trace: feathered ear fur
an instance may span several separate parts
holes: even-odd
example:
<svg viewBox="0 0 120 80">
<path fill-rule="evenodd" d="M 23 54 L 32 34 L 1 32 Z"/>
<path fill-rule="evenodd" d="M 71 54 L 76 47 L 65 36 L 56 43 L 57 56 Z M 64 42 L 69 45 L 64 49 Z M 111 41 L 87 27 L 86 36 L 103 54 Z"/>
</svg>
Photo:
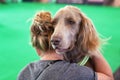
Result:
<svg viewBox="0 0 120 80">
<path fill-rule="evenodd" d="M 81 51 L 79 52 L 83 53 L 87 53 L 88 55 L 88 53 L 92 54 L 90 53 L 94 54 L 94 51 L 98 50 L 100 46 L 100 40 L 95 28 L 93 25 L 93 24 L 84 14 L 80 12 L 81 22 L 80 23 L 80 27 L 79 25 L 80 29 L 78 35 L 77 43 L 78 45 L 78 49 L 79 47 Z"/>
</svg>

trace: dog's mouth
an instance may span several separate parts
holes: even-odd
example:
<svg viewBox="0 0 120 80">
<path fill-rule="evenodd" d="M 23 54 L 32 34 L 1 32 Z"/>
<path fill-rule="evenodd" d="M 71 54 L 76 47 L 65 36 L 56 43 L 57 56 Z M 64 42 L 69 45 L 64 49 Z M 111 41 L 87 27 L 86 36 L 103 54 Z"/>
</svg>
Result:
<svg viewBox="0 0 120 80">
<path fill-rule="evenodd" d="M 55 53 L 62 54 L 63 54 L 67 52 L 69 50 L 67 49 L 62 49 L 58 48 L 54 50 L 57 52 Z"/>
<path fill-rule="evenodd" d="M 57 45 L 52 44 L 53 49 L 57 52 L 55 53 L 62 54 L 66 53 L 74 49 L 75 45 L 74 44 L 66 45 L 68 46 L 64 45 L 59 45 L 61 44 Z"/>
<path fill-rule="evenodd" d="M 54 48 L 56 52 L 56 53 L 61 54 L 63 54 L 70 51 L 71 49 L 71 47 L 67 48 L 64 48 L 56 47 Z"/>
</svg>

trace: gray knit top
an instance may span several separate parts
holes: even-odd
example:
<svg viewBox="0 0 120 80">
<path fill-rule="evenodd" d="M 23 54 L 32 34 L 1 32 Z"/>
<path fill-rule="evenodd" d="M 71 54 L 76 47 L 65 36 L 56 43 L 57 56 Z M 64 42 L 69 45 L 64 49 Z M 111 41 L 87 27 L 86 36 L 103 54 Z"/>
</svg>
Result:
<svg viewBox="0 0 120 80">
<path fill-rule="evenodd" d="M 65 61 L 59 60 L 54 61 L 50 60 L 39 60 L 41 61 L 34 62 L 27 65 L 19 74 L 17 80 L 97 80 L 97 77 L 94 71 L 87 67 L 83 66 L 79 66 L 78 64 L 74 63 L 70 63 Z"/>
</svg>

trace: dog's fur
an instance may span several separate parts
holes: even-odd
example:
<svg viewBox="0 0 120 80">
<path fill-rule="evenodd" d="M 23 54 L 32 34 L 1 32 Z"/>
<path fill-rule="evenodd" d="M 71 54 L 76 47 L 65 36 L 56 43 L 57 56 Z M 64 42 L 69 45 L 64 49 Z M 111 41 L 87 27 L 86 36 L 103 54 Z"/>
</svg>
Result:
<svg viewBox="0 0 120 80">
<path fill-rule="evenodd" d="M 57 53 L 62 54 L 64 55 L 65 59 L 71 62 L 78 62 L 86 55 L 92 55 L 96 54 L 96 51 L 98 51 L 100 46 L 100 39 L 93 24 L 90 19 L 87 18 L 78 8 L 71 6 L 67 6 L 63 8 L 58 11 L 55 16 L 52 22 L 54 27 L 54 32 L 51 37 L 52 46 L 53 46 Z"/>
</svg>

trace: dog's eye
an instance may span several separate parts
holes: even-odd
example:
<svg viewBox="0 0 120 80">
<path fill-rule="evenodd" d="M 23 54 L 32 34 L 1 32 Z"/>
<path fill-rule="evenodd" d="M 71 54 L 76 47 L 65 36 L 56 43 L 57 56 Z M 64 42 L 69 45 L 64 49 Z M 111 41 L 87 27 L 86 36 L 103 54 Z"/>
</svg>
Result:
<svg viewBox="0 0 120 80">
<path fill-rule="evenodd" d="M 70 19 L 66 21 L 68 22 L 67 23 L 71 25 L 75 24 L 75 21 Z"/>
</svg>

